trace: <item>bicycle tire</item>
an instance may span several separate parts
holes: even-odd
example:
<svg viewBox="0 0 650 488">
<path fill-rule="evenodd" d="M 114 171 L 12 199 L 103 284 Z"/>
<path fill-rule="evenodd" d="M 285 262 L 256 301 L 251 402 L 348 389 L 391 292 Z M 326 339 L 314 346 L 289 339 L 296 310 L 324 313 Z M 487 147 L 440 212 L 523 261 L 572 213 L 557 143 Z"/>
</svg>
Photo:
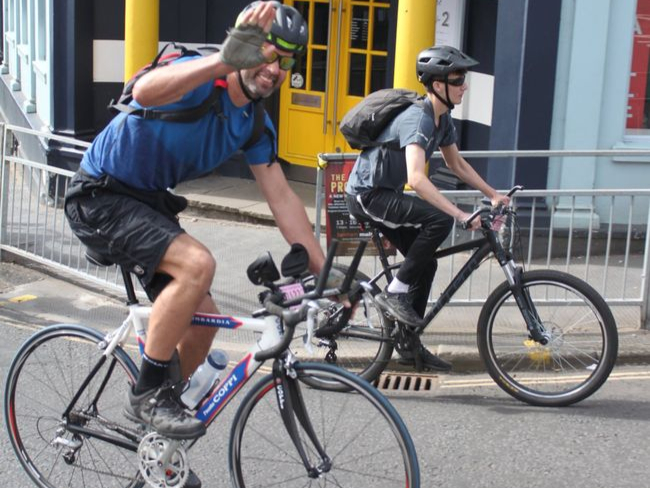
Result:
<svg viewBox="0 0 650 488">
<path fill-rule="evenodd" d="M 607 379 L 617 359 L 618 339 L 616 324 L 610 309 L 602 297 L 589 284 L 567 273 L 551 270 L 536 270 L 523 273 L 521 283 L 535 304 L 537 312 L 551 338 L 547 345 L 541 345 L 531 339 L 520 311 L 515 304 L 509 285 L 505 282 L 498 286 L 485 302 L 479 318 L 477 334 L 479 351 L 489 374 L 502 389 L 515 398 L 535 406 L 566 406 L 583 400 L 597 391 Z"/>
<path fill-rule="evenodd" d="M 306 352 L 303 343 L 306 324 L 299 324 L 291 348 L 296 355 L 307 361 L 334 364 L 359 376 L 370 383 L 374 382 L 386 368 L 392 356 L 394 347 L 393 337 L 394 323 L 388 320 L 378 308 L 370 295 L 375 295 L 381 291 L 374 285 L 372 293 L 366 291 L 359 301 L 353 304 L 352 309 L 346 309 L 340 304 L 333 304 L 326 313 L 330 316 L 319 322 L 320 326 L 314 333 L 312 344 L 313 353 Z M 343 320 L 337 330 L 321 338 L 315 337 L 318 333 L 338 319 L 339 315 L 347 313 L 353 314 L 350 318 Z M 338 383 L 329 384 L 319 383 L 315 379 L 311 383 L 309 379 L 304 381 L 311 386 L 341 391 L 342 384 Z M 358 270 L 354 277 L 357 282 L 370 282 L 370 278 Z M 332 343 L 326 341 L 334 341 L 336 358 L 331 358 Z M 346 268 L 340 265 L 333 265 L 344 273 Z"/>
<path fill-rule="evenodd" d="M 88 375 L 103 353 L 98 346 L 104 336 L 91 328 L 74 325 L 58 325 L 45 328 L 28 339 L 18 351 L 9 368 L 5 390 L 4 407 L 5 420 L 12 446 L 22 466 L 33 481 L 40 487 L 53 488 L 97 486 L 134 488 L 143 486 L 135 453 L 97 438 L 71 433 L 66 427 L 62 415 L 81 383 Z M 73 409 L 69 422 L 105 433 L 115 434 L 116 427 L 130 429 L 134 428 L 122 417 L 122 404 L 125 400 L 126 390 L 137 376 L 137 370 L 131 359 L 123 349 L 118 347 L 95 375 Z M 92 394 L 96 392 L 106 377 L 106 383 L 94 409 L 90 406 Z M 78 449 L 63 445 L 67 441 L 76 444 Z M 108 376 L 102 373 L 108 372 L 111 364 L 115 365 Z"/>
<path fill-rule="evenodd" d="M 419 466 L 414 445 L 406 427 L 396 410 L 377 390 L 354 374 L 330 365 L 318 363 L 295 363 L 294 367 L 307 410 L 321 442 L 332 459 L 332 470 L 315 479 L 309 478 L 281 419 L 275 393 L 273 375 L 268 375 L 253 386 L 240 406 L 234 419 L 230 437 L 229 465 L 233 483 L 237 488 L 273 486 L 292 487 L 319 486 L 391 488 L 402 487 L 418 488 L 420 484 Z M 329 383 L 336 381 L 344 383 L 348 394 L 305 386 L 305 377 L 319 376 Z M 305 441 L 307 453 L 313 461 L 318 456 L 309 441 Z M 301 440 L 305 437 L 301 430 Z"/>
</svg>

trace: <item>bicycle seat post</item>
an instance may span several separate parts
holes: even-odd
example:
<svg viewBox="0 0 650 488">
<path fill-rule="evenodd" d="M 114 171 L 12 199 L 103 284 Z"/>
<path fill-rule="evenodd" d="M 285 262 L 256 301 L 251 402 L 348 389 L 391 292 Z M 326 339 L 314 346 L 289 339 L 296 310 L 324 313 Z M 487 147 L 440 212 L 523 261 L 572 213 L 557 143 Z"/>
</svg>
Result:
<svg viewBox="0 0 650 488">
<path fill-rule="evenodd" d="M 135 305 L 135 304 L 139 303 L 138 299 L 137 299 L 133 283 L 130 272 L 123 266 L 119 266 L 122 275 L 125 288 L 127 296 L 127 306 Z"/>
<path fill-rule="evenodd" d="M 382 266 L 385 271 L 386 269 L 386 277 L 389 283 L 392 281 L 393 277 L 392 271 L 388 268 L 390 267 L 385 249 L 384 249 L 380 232 L 378 228 L 370 224 L 371 232 L 371 238 L 377 250 L 379 259 Z"/>
</svg>

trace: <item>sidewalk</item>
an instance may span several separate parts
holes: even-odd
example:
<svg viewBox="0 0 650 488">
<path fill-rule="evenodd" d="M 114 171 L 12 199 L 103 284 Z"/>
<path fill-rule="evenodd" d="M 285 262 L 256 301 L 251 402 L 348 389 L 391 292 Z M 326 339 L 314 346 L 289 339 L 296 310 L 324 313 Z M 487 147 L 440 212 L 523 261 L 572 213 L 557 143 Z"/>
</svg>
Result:
<svg viewBox="0 0 650 488">
<path fill-rule="evenodd" d="M 185 196 L 190 202 L 190 213 L 268 225 L 273 225 L 274 219 L 254 180 L 211 175 L 206 177 L 184 183 L 176 189 L 176 193 Z M 457 308 L 448 307 L 427 330 L 423 338 L 423 342 L 442 357 L 452 362 L 456 371 L 474 369 L 481 364 L 476 346 L 476 320 L 478 316 L 478 307 L 473 307 L 465 313 L 459 315 Z M 639 328 L 638 314 L 622 309 L 616 316 L 619 332 L 619 363 L 650 363 L 650 331 Z M 310 184 L 295 182 L 289 182 L 292 188 L 304 203 L 310 221 L 315 223 L 316 211 L 316 186 Z M 325 225 L 324 209 L 321 213 L 321 227 Z"/>
<path fill-rule="evenodd" d="M 205 177 L 183 183 L 176 188 L 175 192 L 186 197 L 190 203 L 190 211 L 201 213 L 211 216 L 220 215 L 224 218 L 270 225 L 274 225 L 274 219 L 268 206 L 255 181 L 243 178 L 214 175 L 210 175 Z M 291 187 L 303 202 L 309 218 L 313 224 L 316 220 L 316 186 L 311 184 L 296 182 L 290 182 Z M 325 224 L 325 214 L 321 211 L 321 225 Z"/>
</svg>

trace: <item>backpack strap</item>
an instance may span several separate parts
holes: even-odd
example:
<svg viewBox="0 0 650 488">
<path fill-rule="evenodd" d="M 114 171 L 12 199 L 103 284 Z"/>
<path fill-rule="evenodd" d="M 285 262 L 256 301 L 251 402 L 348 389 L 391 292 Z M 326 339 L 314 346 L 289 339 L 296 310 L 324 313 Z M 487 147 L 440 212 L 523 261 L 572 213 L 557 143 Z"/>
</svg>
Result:
<svg viewBox="0 0 650 488">
<path fill-rule="evenodd" d="M 137 108 L 127 104 L 120 102 L 113 104 L 111 108 L 129 115 L 135 115 L 148 120 L 154 119 L 172 122 L 194 122 L 214 109 L 216 113 L 221 113 L 221 106 L 220 97 L 225 86 L 216 79 L 213 89 L 208 97 L 200 104 L 196 106 L 184 109 L 172 110 L 141 108 Z"/>
<path fill-rule="evenodd" d="M 275 137 L 271 130 L 266 127 L 265 122 L 265 109 L 262 100 L 253 101 L 254 106 L 253 110 L 254 118 L 254 126 L 250 138 L 241 148 L 242 151 L 246 151 L 255 145 L 261 138 L 264 134 L 268 137 L 271 143 L 271 150 L 268 159 L 269 165 L 275 162 L 277 158 L 277 155 L 275 151 L 275 143 L 274 145 Z"/>
<path fill-rule="evenodd" d="M 256 100 L 258 101 L 253 102 L 253 108 L 254 124 L 250 139 L 241 147 L 241 151 L 246 151 L 256 144 L 259 140 L 265 131 L 265 111 L 264 106 L 261 100 Z"/>
<path fill-rule="evenodd" d="M 128 81 L 120 98 L 116 103 L 113 99 L 107 107 L 113 113 L 124 113 L 128 115 L 135 115 L 145 119 L 151 120 L 155 119 L 173 122 L 193 122 L 206 115 L 209 111 L 214 109 L 217 113 L 221 113 L 220 94 L 227 85 L 224 79 L 215 80 L 214 87 L 209 96 L 197 106 L 176 110 L 167 110 L 144 108 L 137 108 L 130 105 L 133 100 L 132 89 L 137 80 L 146 73 L 173 60 L 189 56 L 200 56 L 199 52 L 188 49 L 182 45 L 171 42 L 165 45 L 150 64 L 142 69 Z M 170 45 L 181 52 L 164 54 Z"/>
</svg>

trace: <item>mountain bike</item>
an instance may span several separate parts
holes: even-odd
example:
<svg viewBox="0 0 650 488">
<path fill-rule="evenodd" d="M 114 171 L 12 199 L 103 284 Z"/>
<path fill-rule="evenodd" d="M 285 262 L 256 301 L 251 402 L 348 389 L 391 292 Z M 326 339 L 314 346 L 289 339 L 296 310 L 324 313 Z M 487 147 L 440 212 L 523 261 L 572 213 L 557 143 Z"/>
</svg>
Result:
<svg viewBox="0 0 650 488">
<path fill-rule="evenodd" d="M 301 362 L 288 350 L 297 323 L 313 320 L 319 309 L 331 303 L 330 299 L 349 288 L 354 270 L 338 289 L 324 289 L 336 248 L 333 244 L 313 290 L 288 298 L 278 290 L 295 280 L 294 276 L 282 281 L 268 252 L 247 269 L 256 284 L 265 284 L 266 290 L 259 295 L 264 306 L 249 318 L 196 313 L 192 325 L 254 331 L 261 335 L 235 367 L 213 387 L 194 412 L 208 427 L 266 360 L 272 360 L 271 372 L 251 387 L 239 407 L 231 428 L 228 458 L 232 484 L 236 487 L 271 486 L 420 487 L 419 469 L 415 448 L 406 427 L 396 410 L 381 394 L 357 376 L 332 365 Z M 64 324 L 47 327 L 34 334 L 20 347 L 8 371 L 3 409 L 11 443 L 20 462 L 35 484 L 41 487 L 183 487 L 189 475 L 189 451 L 197 442 L 168 439 L 138 424 L 127 421 L 121 412 L 127 391 L 134 383 L 139 372 L 127 350 L 129 336 L 134 332 L 140 352 L 144 349 L 147 319 L 152 308 L 139 304 L 129 272 L 121 268 L 128 299 L 128 318 L 108 335 L 86 326 Z M 349 393 L 339 393 L 307 386 L 319 382 L 340 386 Z M 110 264 L 94 256 L 94 263 Z"/>
<path fill-rule="evenodd" d="M 357 271 L 356 279 L 360 284 L 351 295 L 356 307 L 347 308 L 334 304 L 320 314 L 316 328 L 309 336 L 314 352 L 313 360 L 336 364 L 352 371 L 369 382 L 375 381 L 388 364 L 396 344 L 407 345 L 414 334 L 420 334 L 450 301 L 454 294 L 483 262 L 492 257 L 497 260 L 507 279 L 493 290 L 482 307 L 477 326 L 478 351 L 490 376 L 505 392 L 522 401 L 539 406 L 566 406 L 583 400 L 598 390 L 609 376 L 617 358 L 618 338 L 615 320 L 607 303 L 588 283 L 567 273 L 553 270 L 526 271 L 515 262 L 513 250 L 519 235 L 515 210 L 511 207 L 483 207 L 476 210 L 463 224 L 465 229 L 476 217 L 481 219 L 480 232 L 483 237 L 435 251 L 434 258 L 438 259 L 464 252 L 473 252 L 424 316 L 422 329 L 414 329 L 402 324 L 379 309 L 373 298 L 391 279 L 402 263 L 390 264 L 378 229 L 371 226 L 373 242 L 378 250 L 382 269 L 372 278 Z M 523 187 L 517 185 L 507 193 L 512 196 Z M 332 389 L 342 386 L 331 384 Z"/>
</svg>

